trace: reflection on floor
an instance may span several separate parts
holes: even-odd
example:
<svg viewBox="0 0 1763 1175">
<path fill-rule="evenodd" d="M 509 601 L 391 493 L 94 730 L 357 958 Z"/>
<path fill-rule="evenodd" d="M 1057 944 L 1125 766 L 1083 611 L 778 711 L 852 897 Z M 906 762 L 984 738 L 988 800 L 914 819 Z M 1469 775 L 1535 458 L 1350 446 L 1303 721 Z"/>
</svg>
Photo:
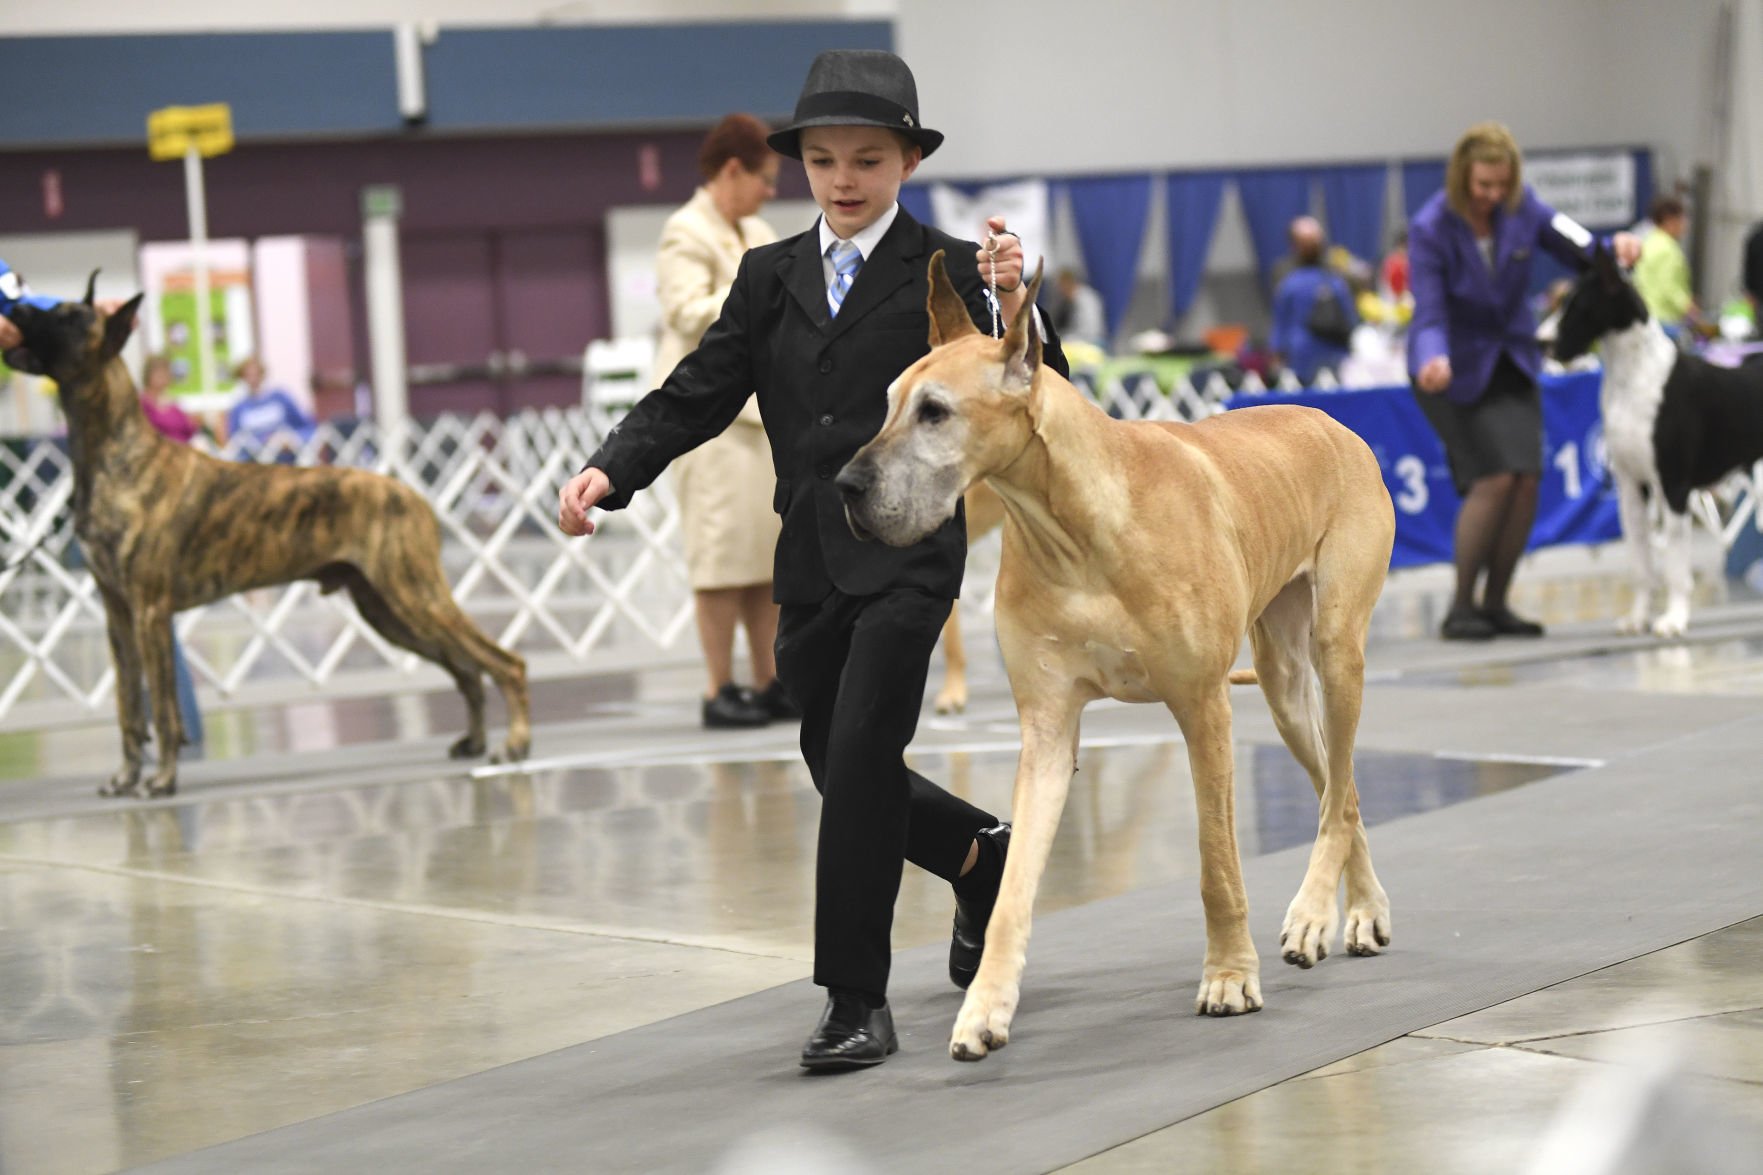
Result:
<svg viewBox="0 0 1763 1175">
<path fill-rule="evenodd" d="M 806 975 L 816 801 L 785 728 L 710 737 L 695 729 L 696 672 L 655 671 L 537 684 L 538 753 L 580 764 L 477 778 L 439 754 L 461 713 L 447 692 L 214 712 L 208 759 L 190 766 L 176 802 L 128 805 L 96 801 L 89 784 L 114 765 L 116 734 L 106 718 L 65 730 L 0 734 L 0 1171 L 105 1172 L 289 1123 L 669 1017 Z M 1756 1123 L 1763 1072 L 1763 918 L 1388 1044 L 1087 1160 L 1082 1170 L 1508 1170 L 1520 1168 L 1598 1049 L 1627 1039 L 1672 1046 L 1709 1114 Z M 1573 767 L 1572 760 L 1511 761 L 1495 702 L 1546 705 L 1582 744 L 1616 692 L 1690 694 L 1743 714 L 1763 677 L 1763 621 L 1722 641 L 1592 652 L 1570 633 L 1601 631 L 1627 601 L 1622 581 L 1600 567 L 1578 577 L 1522 577 L 1518 605 L 1570 634 L 1463 651 L 1430 639 L 1443 605 L 1436 574 L 1393 583 L 1374 624 L 1367 713 L 1409 713 L 1454 716 L 1451 759 L 1362 742 L 1355 764 L 1368 824 L 1481 799 Z M 1039 906 L 1049 912 L 1168 881 L 1197 885 L 1194 810 L 1185 751 L 1159 707 L 1095 707 Z M 966 716 L 924 722 L 914 764 L 984 808 L 1008 811 L 1015 754 L 1014 719 L 994 649 L 971 636 L 976 699 Z M 1245 854 L 1274 852 L 1315 835 L 1312 786 L 1272 735 L 1258 694 L 1239 691 L 1238 824 Z M 948 886 L 908 869 L 899 900 L 895 944 L 903 949 L 947 936 Z M 1698 624 L 1739 626 L 1762 615 L 1737 590 L 1708 586 Z M 1662 721 L 1630 736 L 1668 742 L 1682 732 Z M 1423 728 L 1402 745 L 1439 747 Z"/>
</svg>

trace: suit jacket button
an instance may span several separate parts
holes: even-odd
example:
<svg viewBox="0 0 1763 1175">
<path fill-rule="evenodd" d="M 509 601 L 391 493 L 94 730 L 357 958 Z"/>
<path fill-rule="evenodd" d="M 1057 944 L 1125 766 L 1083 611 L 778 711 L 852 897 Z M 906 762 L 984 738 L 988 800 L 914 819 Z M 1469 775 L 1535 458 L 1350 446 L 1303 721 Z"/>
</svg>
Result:
<svg viewBox="0 0 1763 1175">
<path fill-rule="evenodd" d="M 831 426 L 834 422 L 834 418 L 831 414 L 823 415 L 819 418 L 819 424 L 824 427 Z"/>
<path fill-rule="evenodd" d="M 829 358 L 823 358 L 819 365 L 819 371 L 823 374 L 830 373 L 833 369 L 833 361 Z"/>
</svg>

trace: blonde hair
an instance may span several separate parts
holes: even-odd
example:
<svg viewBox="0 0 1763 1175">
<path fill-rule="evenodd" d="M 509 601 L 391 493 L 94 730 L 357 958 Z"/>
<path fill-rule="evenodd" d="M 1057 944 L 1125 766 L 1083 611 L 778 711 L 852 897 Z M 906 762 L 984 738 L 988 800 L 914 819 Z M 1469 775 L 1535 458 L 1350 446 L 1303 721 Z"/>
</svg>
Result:
<svg viewBox="0 0 1763 1175">
<path fill-rule="evenodd" d="M 1522 198 L 1522 153 L 1511 131 L 1501 122 L 1487 121 L 1474 125 L 1465 132 L 1454 147 L 1448 162 L 1445 183 L 1446 198 L 1451 209 L 1460 215 L 1467 216 L 1469 209 L 1469 182 L 1472 165 L 1478 163 L 1489 164 L 1508 163 L 1511 168 L 1511 184 L 1506 201 L 1507 210 L 1516 210 Z"/>
</svg>

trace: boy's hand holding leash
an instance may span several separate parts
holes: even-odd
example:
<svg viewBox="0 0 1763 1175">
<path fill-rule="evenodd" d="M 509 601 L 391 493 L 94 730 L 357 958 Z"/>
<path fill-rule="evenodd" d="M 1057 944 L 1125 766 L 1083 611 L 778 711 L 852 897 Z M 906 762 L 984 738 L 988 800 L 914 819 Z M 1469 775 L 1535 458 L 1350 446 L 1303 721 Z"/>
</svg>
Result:
<svg viewBox="0 0 1763 1175">
<path fill-rule="evenodd" d="M 565 534 L 578 537 L 595 533 L 595 525 L 588 517 L 588 511 L 611 492 L 612 487 L 607 474 L 596 468 L 587 468 L 564 485 L 560 492 L 560 508 L 558 525 Z"/>
</svg>

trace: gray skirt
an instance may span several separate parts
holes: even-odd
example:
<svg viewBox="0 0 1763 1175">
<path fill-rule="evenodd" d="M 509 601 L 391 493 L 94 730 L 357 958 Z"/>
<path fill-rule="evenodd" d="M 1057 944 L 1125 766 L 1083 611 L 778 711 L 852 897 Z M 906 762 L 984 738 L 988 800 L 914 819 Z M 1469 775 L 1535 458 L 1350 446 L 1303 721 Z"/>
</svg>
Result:
<svg viewBox="0 0 1763 1175">
<path fill-rule="evenodd" d="M 1540 392 L 1536 384 L 1506 356 L 1502 355 L 1483 395 L 1471 404 L 1458 404 L 1442 394 L 1413 393 L 1423 414 L 1441 439 L 1458 495 L 1465 496 L 1475 481 L 1500 473 L 1541 474 L 1543 467 L 1543 423 Z"/>
</svg>

